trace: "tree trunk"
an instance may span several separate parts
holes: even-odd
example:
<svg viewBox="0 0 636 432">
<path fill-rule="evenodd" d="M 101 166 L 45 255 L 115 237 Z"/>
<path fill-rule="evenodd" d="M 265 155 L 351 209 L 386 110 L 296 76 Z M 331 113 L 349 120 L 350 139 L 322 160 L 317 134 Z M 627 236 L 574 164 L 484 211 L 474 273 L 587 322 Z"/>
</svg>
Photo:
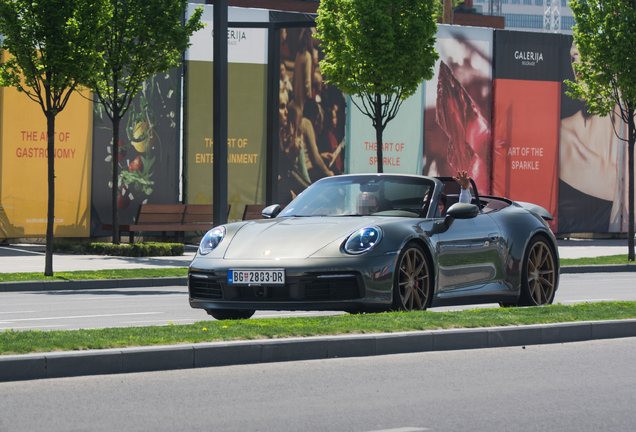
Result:
<svg viewBox="0 0 636 432">
<path fill-rule="evenodd" d="M 54 224 L 55 218 L 54 214 L 55 202 L 55 172 L 54 168 L 55 156 L 55 114 L 48 112 L 46 113 L 47 121 L 47 135 L 48 139 L 47 146 L 48 186 L 48 198 L 47 221 L 45 260 L 45 267 L 44 276 L 53 276 Z"/>
<path fill-rule="evenodd" d="M 634 151 L 636 136 L 635 132 L 634 111 L 633 104 L 629 104 L 628 115 L 629 120 L 628 127 L 628 165 L 629 175 L 628 198 L 628 261 L 632 262 L 635 260 L 634 243 Z"/>
<path fill-rule="evenodd" d="M 111 191 L 112 201 L 112 240 L 113 244 L 119 245 L 121 241 L 119 228 L 118 207 L 118 195 L 120 192 L 120 188 L 118 183 L 119 171 L 119 131 L 121 116 L 115 115 L 112 120 L 113 130 L 112 141 L 113 139 L 112 166 L 112 187 Z"/>
<path fill-rule="evenodd" d="M 452 0 L 443 0 L 443 9 L 442 24 L 452 24 Z"/>
<path fill-rule="evenodd" d="M 375 95 L 375 104 L 374 108 L 376 137 L 377 153 L 377 173 L 383 173 L 383 139 L 382 114 L 381 95 L 377 93 Z"/>
</svg>

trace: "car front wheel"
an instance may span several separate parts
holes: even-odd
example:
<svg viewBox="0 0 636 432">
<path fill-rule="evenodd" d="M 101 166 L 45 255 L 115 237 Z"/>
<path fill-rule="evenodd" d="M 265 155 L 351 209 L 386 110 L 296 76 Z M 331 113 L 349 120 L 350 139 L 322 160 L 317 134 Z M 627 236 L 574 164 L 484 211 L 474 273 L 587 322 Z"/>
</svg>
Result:
<svg viewBox="0 0 636 432">
<path fill-rule="evenodd" d="M 403 250 L 398 259 L 398 265 L 394 276 L 393 309 L 409 311 L 416 310 L 424 310 L 429 306 L 432 289 L 432 282 L 431 278 L 429 260 L 422 248 L 416 244 L 408 244 Z"/>
<path fill-rule="evenodd" d="M 255 310 L 248 310 L 214 309 L 206 309 L 207 313 L 217 320 L 229 320 L 248 319 L 254 315 Z"/>
<path fill-rule="evenodd" d="M 519 304 L 523 306 L 539 306 L 551 304 L 554 299 L 556 284 L 557 272 L 555 255 L 552 247 L 541 237 L 535 237 L 529 244 L 525 255 L 522 272 L 522 283 Z"/>
</svg>

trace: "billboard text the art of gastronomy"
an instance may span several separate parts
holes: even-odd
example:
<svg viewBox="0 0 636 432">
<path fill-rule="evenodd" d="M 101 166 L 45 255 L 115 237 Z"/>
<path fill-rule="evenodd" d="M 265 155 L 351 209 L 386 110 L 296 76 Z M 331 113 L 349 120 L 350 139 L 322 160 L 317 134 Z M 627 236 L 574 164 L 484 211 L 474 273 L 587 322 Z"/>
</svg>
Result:
<svg viewBox="0 0 636 432">
<path fill-rule="evenodd" d="M 13 238 L 37 238 L 46 236 L 48 200 L 48 173 L 47 162 L 49 157 L 55 157 L 55 210 L 54 233 L 55 237 L 89 237 L 89 207 L 91 176 L 91 140 L 92 136 L 91 119 L 91 102 L 87 100 L 88 94 L 73 94 L 64 110 L 56 116 L 55 131 L 55 153 L 49 156 L 47 148 L 47 122 L 40 106 L 13 88 L 0 88 L 0 239 Z"/>
</svg>

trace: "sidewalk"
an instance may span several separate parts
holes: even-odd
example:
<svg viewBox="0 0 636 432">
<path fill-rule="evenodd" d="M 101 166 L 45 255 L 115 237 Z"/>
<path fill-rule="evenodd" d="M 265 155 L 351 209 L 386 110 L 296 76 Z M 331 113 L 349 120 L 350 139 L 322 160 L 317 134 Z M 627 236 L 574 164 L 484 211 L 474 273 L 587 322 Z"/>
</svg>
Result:
<svg viewBox="0 0 636 432">
<path fill-rule="evenodd" d="M 53 268 L 54 272 L 102 270 L 111 269 L 127 269 L 173 267 L 187 267 L 192 260 L 197 250 L 196 246 L 186 245 L 184 256 L 160 257 L 123 257 L 94 255 L 54 254 L 53 259 Z M 43 272 L 45 263 L 45 245 L 29 245 L 19 244 L 21 245 L 0 246 L 0 273 L 12 273 Z"/>
</svg>

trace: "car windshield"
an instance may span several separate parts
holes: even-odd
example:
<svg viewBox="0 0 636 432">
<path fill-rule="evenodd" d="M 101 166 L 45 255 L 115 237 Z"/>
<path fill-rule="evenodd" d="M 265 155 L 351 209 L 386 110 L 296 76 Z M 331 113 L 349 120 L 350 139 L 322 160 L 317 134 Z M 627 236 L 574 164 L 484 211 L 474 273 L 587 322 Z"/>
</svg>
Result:
<svg viewBox="0 0 636 432">
<path fill-rule="evenodd" d="M 415 217 L 422 217 L 425 213 L 426 198 L 433 189 L 434 185 L 432 180 L 422 177 L 395 176 L 389 175 L 357 175 L 355 176 L 339 176 L 327 178 L 313 184 L 288 205 L 278 217 L 343 216 L 362 216 L 369 215 Z"/>
</svg>

